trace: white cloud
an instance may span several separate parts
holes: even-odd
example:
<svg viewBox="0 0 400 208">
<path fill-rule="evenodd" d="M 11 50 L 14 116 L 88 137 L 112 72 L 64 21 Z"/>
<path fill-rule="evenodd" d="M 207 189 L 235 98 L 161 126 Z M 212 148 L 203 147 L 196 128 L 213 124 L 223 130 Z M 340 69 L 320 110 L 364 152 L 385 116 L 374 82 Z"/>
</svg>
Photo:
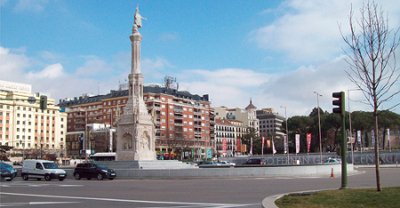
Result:
<svg viewBox="0 0 400 208">
<path fill-rule="evenodd" d="M 307 0 L 291 0 L 284 3 L 277 9 L 283 13 L 281 16 L 271 23 L 254 30 L 250 34 L 250 39 L 256 43 L 260 47 L 269 50 L 273 50 L 285 53 L 290 60 L 302 63 L 320 63 L 324 61 L 328 61 L 342 52 L 341 49 L 344 44 L 339 29 L 340 24 L 346 36 L 348 29 L 348 18 L 351 5 L 353 6 L 356 19 L 359 15 L 359 9 L 365 1 L 359 0 L 348 1 L 344 0 L 323 1 Z M 393 0 L 379 2 L 385 12 L 387 11 L 390 22 L 399 23 L 400 15 L 400 8 L 397 1 Z"/>
<path fill-rule="evenodd" d="M 164 33 L 159 36 L 159 41 L 164 42 L 166 42 L 175 41 L 179 39 L 179 35 L 178 34 L 174 32 L 169 32 L 171 33 Z"/>
<path fill-rule="evenodd" d="M 106 80 L 98 81 L 100 80 L 94 78 L 81 76 L 74 73 L 68 73 L 68 70 L 65 70 L 63 64 L 59 63 L 51 64 L 43 64 L 42 56 L 38 57 L 38 59 L 26 56 L 25 50 L 19 49 L 18 50 L 5 48 L 0 46 L 0 74 L 8 76 L 2 76 L 1 79 L 7 81 L 23 83 L 32 85 L 33 92 L 37 92 L 44 93 L 57 100 L 61 98 L 74 97 L 79 96 L 85 93 L 94 94 L 104 94 L 108 92 L 112 89 L 116 89 L 118 84 L 118 74 L 108 74 Z M 90 66 L 101 65 L 104 61 L 97 59 L 90 59 L 90 61 L 84 63 L 84 67 L 80 67 L 81 73 L 90 71 Z"/>
<path fill-rule="evenodd" d="M 55 79 L 63 76 L 64 75 L 64 71 L 63 66 L 59 63 L 55 64 L 54 64 L 47 66 L 42 70 L 38 72 L 30 72 L 27 74 L 28 78 L 33 79 Z"/>
<path fill-rule="evenodd" d="M 29 12 L 40 12 L 44 11 L 45 8 L 48 3 L 48 0 L 19 0 L 16 4 L 14 10 L 18 12 L 24 12 L 28 11 Z"/>
<path fill-rule="evenodd" d="M 227 69 L 205 70 L 198 69 L 185 71 L 177 77 L 179 82 L 180 90 L 185 90 L 198 95 L 209 94 L 213 106 L 218 106 L 222 105 L 230 107 L 246 107 L 249 101 L 250 97 L 254 97 L 259 93 L 261 84 L 267 81 L 269 78 L 269 74 L 260 73 L 249 69 L 225 68 Z"/>
<path fill-rule="evenodd" d="M 145 78 L 145 82 L 161 82 L 163 78 L 167 75 L 171 75 L 172 76 L 174 74 L 168 74 L 168 69 L 174 68 L 174 67 L 169 61 L 164 58 L 160 57 L 155 57 L 157 58 L 145 58 L 141 61 L 142 73 L 143 73 Z"/>
<path fill-rule="evenodd" d="M 15 78 L 18 78 L 23 69 L 27 67 L 31 64 L 31 60 L 26 56 L 22 53 L 21 53 L 17 50 L 12 50 L 0 46 L 0 71 L 3 76 L 8 75 L 6 76 L 9 82 Z"/>
<path fill-rule="evenodd" d="M 77 68 L 76 72 L 74 73 L 78 76 L 87 77 L 104 77 L 105 74 L 109 73 L 112 69 L 113 67 L 108 64 L 103 60 L 97 57 L 93 56 L 89 56 L 85 57 L 86 60 L 83 66 Z"/>
</svg>

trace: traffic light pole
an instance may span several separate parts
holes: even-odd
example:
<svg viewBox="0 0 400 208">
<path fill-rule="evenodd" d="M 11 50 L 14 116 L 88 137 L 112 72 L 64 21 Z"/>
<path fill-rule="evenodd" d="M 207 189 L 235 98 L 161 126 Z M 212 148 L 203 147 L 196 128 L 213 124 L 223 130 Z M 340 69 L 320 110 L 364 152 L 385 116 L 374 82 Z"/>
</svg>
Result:
<svg viewBox="0 0 400 208">
<path fill-rule="evenodd" d="M 341 189 L 343 189 L 347 188 L 347 159 L 346 161 L 347 155 L 347 143 L 345 127 L 345 117 L 343 114 L 341 117 L 342 122 L 342 126 L 341 131 L 342 129 L 341 149 L 341 156 L 342 164 L 341 185 Z"/>
<path fill-rule="evenodd" d="M 347 188 L 347 159 L 346 161 L 347 145 L 345 119 L 345 92 L 341 91 L 343 92 L 335 92 L 332 94 L 333 98 L 338 98 L 337 100 L 333 100 L 332 104 L 338 107 L 334 108 L 333 109 L 333 113 L 335 113 L 340 114 L 341 118 L 341 159 L 342 163 L 341 170 L 342 168 L 341 181 L 341 189 L 343 189 Z"/>
</svg>

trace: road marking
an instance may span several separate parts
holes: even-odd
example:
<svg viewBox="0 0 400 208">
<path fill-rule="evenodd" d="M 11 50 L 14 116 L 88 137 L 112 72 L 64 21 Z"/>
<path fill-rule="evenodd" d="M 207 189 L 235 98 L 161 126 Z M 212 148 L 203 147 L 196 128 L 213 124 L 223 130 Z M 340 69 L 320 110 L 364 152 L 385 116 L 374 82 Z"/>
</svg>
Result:
<svg viewBox="0 0 400 208">
<path fill-rule="evenodd" d="M 16 193 L 0 192 L 0 195 L 26 196 L 34 197 L 51 198 L 75 199 L 88 200 L 106 201 L 117 202 L 138 203 L 155 204 L 167 204 L 182 205 L 188 207 L 204 207 L 225 208 L 242 207 L 246 207 L 256 205 L 254 204 L 233 204 L 211 203 L 206 203 L 184 202 L 178 202 L 162 201 L 158 201 L 136 200 L 120 199 L 104 198 L 88 197 L 70 196 L 50 195 L 28 194 Z"/>
<path fill-rule="evenodd" d="M 1 202 L 0 207 L 7 207 L 16 206 L 33 205 L 43 205 L 60 204 L 65 204 L 80 203 L 78 202 L 24 202 L 26 203 L 22 202 L 18 202 L 20 203 L 2 203 Z"/>
<path fill-rule="evenodd" d="M 79 185 L 57 184 L 41 184 L 25 183 L 11 183 L 9 184 L 0 184 L 0 187 L 6 187 L 4 188 L 11 187 L 45 187 L 50 186 L 67 187 L 81 187 L 84 185 Z"/>
</svg>

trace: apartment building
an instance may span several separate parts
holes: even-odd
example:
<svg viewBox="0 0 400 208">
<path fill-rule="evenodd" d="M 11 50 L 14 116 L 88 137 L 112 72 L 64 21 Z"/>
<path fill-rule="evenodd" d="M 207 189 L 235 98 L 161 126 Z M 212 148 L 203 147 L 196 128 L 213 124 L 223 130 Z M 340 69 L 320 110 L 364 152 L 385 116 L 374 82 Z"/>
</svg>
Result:
<svg viewBox="0 0 400 208">
<path fill-rule="evenodd" d="M 224 118 L 230 120 L 234 120 L 241 121 L 246 128 L 253 128 L 258 135 L 259 133 L 259 121 L 257 118 L 256 113 L 256 109 L 257 109 L 253 104 L 251 99 L 250 102 L 248 106 L 244 109 L 238 108 L 228 108 L 224 106 L 214 108 L 215 112 L 215 117 L 223 119 Z"/>
<path fill-rule="evenodd" d="M 211 144 L 213 139 L 212 137 L 214 131 L 213 112 L 207 95 L 200 96 L 184 91 L 157 86 L 144 86 L 144 100 L 155 124 L 156 144 L 157 155 L 161 155 L 165 158 L 174 158 L 181 159 L 197 157 L 205 157 L 207 152 L 212 148 Z M 110 129 L 113 130 L 118 119 L 123 112 L 128 99 L 128 91 L 120 88 L 120 90 L 112 91 L 108 94 L 95 96 L 82 96 L 77 98 L 61 100 L 59 105 L 64 108 L 68 115 L 67 151 L 74 157 L 79 157 L 79 150 L 89 148 L 89 142 L 91 140 L 90 147 L 96 146 L 97 139 L 100 143 L 101 138 L 93 138 L 86 140 L 89 135 L 87 125 L 94 123 L 102 123 L 110 126 Z M 83 145 L 79 143 L 83 137 L 86 141 Z M 115 138 L 111 143 L 115 144 Z"/>
<path fill-rule="evenodd" d="M 233 156 L 242 153 L 241 142 L 240 137 L 241 139 L 245 133 L 246 135 L 246 128 L 243 123 L 243 122 L 236 120 L 221 118 L 215 118 L 215 139 L 213 144 L 218 156 L 226 157 L 227 156 Z"/>
<path fill-rule="evenodd" d="M 42 156 L 51 154 L 60 157 L 65 156 L 65 146 L 67 127 L 67 114 L 60 111 L 59 107 L 54 104 L 54 99 L 47 98 L 47 109 L 42 111 L 39 104 L 40 93 L 32 94 L 31 89 L 31 85 L 4 81 L 0 81 L 0 145 L 9 146 L 13 147 L 11 151 L 13 156 L 22 156 L 25 158 L 37 158 Z"/>
<path fill-rule="evenodd" d="M 264 108 L 256 111 L 256 115 L 259 122 L 260 135 L 265 137 L 266 138 L 272 138 L 270 137 L 278 138 L 282 138 L 285 134 L 282 130 L 282 124 L 285 120 L 285 118 L 281 116 L 277 113 L 274 113 L 272 108 Z"/>
</svg>

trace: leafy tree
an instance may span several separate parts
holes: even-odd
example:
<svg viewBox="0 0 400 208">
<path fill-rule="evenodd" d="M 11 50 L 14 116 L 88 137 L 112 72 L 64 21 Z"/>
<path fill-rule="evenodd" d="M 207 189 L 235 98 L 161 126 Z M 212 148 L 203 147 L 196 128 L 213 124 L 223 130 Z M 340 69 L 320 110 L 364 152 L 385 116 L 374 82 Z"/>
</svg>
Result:
<svg viewBox="0 0 400 208">
<path fill-rule="evenodd" d="M 300 134 L 300 149 L 304 151 L 302 152 L 306 152 L 306 133 L 308 133 L 311 129 L 313 123 L 311 118 L 307 116 L 294 116 L 288 119 L 288 129 L 290 129 L 293 134 L 291 137 L 292 139 L 294 136 L 294 134 Z"/>
<path fill-rule="evenodd" d="M 255 129 L 250 127 L 248 128 L 247 129 L 247 133 L 243 135 L 242 140 L 242 144 L 246 144 L 248 148 L 248 152 L 250 153 L 251 143 L 251 139 L 253 142 L 253 154 L 261 154 L 261 140 L 259 136 L 257 134 Z"/>
</svg>

